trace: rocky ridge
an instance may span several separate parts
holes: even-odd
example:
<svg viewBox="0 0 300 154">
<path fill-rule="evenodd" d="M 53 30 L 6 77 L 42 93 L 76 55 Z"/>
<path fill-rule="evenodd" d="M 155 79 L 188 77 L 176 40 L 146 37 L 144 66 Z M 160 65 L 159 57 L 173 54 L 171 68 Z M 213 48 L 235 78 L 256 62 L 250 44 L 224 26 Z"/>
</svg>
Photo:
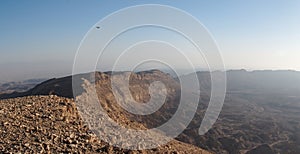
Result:
<svg viewBox="0 0 300 154">
<path fill-rule="evenodd" d="M 174 140 L 173 140 L 167 144 L 154 149 L 144 150 L 129 150 L 113 147 L 102 141 L 91 131 L 87 127 L 82 120 L 79 115 L 73 99 L 70 99 L 51 95 L 49 96 L 31 96 L 11 99 L 1 100 L 0 103 L 0 139 L 0 151 L 6 153 L 15 153 L 19 152 L 24 153 L 209 153 L 199 148 Z M 142 125 L 132 124 L 138 127 L 142 128 Z"/>
</svg>

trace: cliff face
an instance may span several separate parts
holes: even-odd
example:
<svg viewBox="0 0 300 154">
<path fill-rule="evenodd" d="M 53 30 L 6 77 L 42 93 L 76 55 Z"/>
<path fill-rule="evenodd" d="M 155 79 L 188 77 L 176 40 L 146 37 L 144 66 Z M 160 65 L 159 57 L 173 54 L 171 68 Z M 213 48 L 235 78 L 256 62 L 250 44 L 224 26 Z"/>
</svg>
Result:
<svg viewBox="0 0 300 154">
<path fill-rule="evenodd" d="M 162 72 L 158 71 L 147 71 L 149 72 L 132 73 L 130 74 L 129 83 L 129 92 L 126 92 L 126 85 L 121 81 L 129 74 L 123 73 L 114 75 L 114 82 L 119 85 L 115 87 L 115 93 L 113 93 L 111 78 L 110 74 L 100 73 L 96 74 L 96 92 L 99 100 L 102 106 L 107 109 L 108 114 L 115 120 L 119 119 L 114 115 L 122 115 L 131 121 L 142 123 L 146 128 L 151 128 L 159 126 L 169 120 L 178 107 L 179 99 L 180 87 L 179 83 L 175 81 L 172 77 Z M 120 103 L 129 104 L 133 102 L 142 104 L 161 101 L 164 101 L 161 107 L 155 112 L 151 114 L 147 115 L 139 115 L 133 114 L 123 109 L 119 104 Z M 150 92 L 151 83 L 158 81 L 165 85 L 162 87 L 157 87 L 152 89 L 152 96 L 158 100 L 150 100 L 151 96 Z"/>
</svg>

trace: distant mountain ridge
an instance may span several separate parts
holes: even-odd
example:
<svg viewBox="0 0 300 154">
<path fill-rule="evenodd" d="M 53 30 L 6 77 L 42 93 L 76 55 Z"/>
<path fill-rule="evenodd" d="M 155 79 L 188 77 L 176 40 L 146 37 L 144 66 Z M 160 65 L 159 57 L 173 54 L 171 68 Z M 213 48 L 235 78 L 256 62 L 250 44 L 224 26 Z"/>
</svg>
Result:
<svg viewBox="0 0 300 154">
<path fill-rule="evenodd" d="M 72 90 L 72 76 L 65 76 L 67 77 L 57 78 L 53 78 L 45 81 L 38 84 L 32 88 L 28 90 L 23 92 L 19 92 L 15 91 L 11 93 L 8 93 L 0 94 L 0 99 L 4 99 L 20 97 L 28 96 L 43 95 L 55 95 L 64 97 L 69 98 L 73 98 L 74 96 Z M 76 75 L 76 77 L 81 78 L 89 78 L 92 73 L 85 73 L 87 74 L 82 74 Z M 83 81 L 79 80 L 77 81 L 81 81 L 81 83 L 77 83 L 79 84 L 82 84 L 82 82 Z"/>
<path fill-rule="evenodd" d="M 93 80 L 93 79 L 97 80 L 101 80 L 101 76 L 105 75 L 109 76 L 107 78 L 112 75 L 110 74 L 116 74 L 131 73 L 136 76 L 143 76 L 143 78 L 147 78 L 147 80 L 152 78 L 153 81 L 168 77 L 169 79 L 173 79 L 170 75 L 165 73 L 158 70 L 151 70 L 147 71 L 143 71 L 134 73 L 134 72 L 97 72 L 80 74 L 72 76 L 68 76 L 60 78 L 53 78 L 45 81 L 35 86 L 27 91 L 21 92 L 15 92 L 7 94 L 0 94 L 0 99 L 14 98 L 19 97 L 35 95 L 55 95 L 64 97 L 69 98 L 74 98 L 74 97 L 79 95 L 83 92 L 83 88 L 81 87 L 83 83 L 82 79 L 86 79 L 92 82 L 96 82 L 91 80 Z M 74 86 L 78 89 L 82 89 L 81 90 L 78 94 L 73 94 L 72 86 Z M 72 79 L 77 81 L 78 82 L 74 82 L 73 81 L 74 85 L 72 85 Z M 153 78 L 152 75 L 157 75 Z"/>
<path fill-rule="evenodd" d="M 250 93 L 273 94 L 283 94 L 298 95 L 300 92 L 300 72 L 296 71 L 285 70 L 271 71 L 273 70 L 260 71 L 232 70 L 226 71 L 227 85 L 227 93 L 232 93 L 236 92 L 243 93 Z M 202 91 L 210 90 L 211 79 L 210 78 L 210 74 L 216 74 L 221 73 L 218 71 L 210 72 L 205 71 L 201 72 L 197 72 L 197 74 Z M 190 74 L 182 76 L 189 76 Z"/>
<path fill-rule="evenodd" d="M 292 95 L 298 95 L 300 92 L 300 72 L 296 71 L 283 70 L 277 71 L 257 71 L 235 70 L 226 71 L 227 79 L 227 92 L 231 93 L 242 92 L 271 93 L 289 93 Z M 73 98 L 74 96 L 72 90 L 72 76 L 66 76 L 68 77 L 56 78 L 50 79 L 45 81 L 26 91 L 16 92 L 9 94 L 0 94 L 0 99 L 12 98 L 24 96 L 35 95 L 44 95 L 53 94 L 69 98 Z M 205 71 L 201 71 L 197 73 L 198 77 L 202 92 L 203 91 L 210 91 L 210 72 Z M 94 75 L 94 73 L 87 73 L 83 74 L 75 75 L 75 79 L 79 82 L 77 86 L 81 86 L 82 82 L 81 78 L 91 79 L 91 75 Z M 135 74 L 144 73 L 151 73 L 156 71 L 143 71 Z M 103 73 L 108 75 L 112 72 L 95 72 L 99 74 Z M 158 71 L 165 75 L 169 75 L 165 73 L 160 71 Z M 181 76 L 189 76 L 189 74 Z M 217 73 L 216 71 L 211 73 Z M 37 81 L 43 81 L 42 79 Z"/>
<path fill-rule="evenodd" d="M 19 92 L 23 92 L 27 91 L 35 86 L 40 83 L 47 80 L 48 79 L 29 79 L 27 80 L 15 82 L 0 82 L 0 93 L 6 93 Z"/>
</svg>

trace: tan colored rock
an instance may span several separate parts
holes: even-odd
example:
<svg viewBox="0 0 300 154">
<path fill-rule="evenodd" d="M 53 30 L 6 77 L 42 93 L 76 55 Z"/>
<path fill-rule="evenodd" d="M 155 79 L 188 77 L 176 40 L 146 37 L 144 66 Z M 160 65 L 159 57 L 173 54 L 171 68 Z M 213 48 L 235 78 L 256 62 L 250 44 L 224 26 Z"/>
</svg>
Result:
<svg viewBox="0 0 300 154">
<path fill-rule="evenodd" d="M 0 102 L 0 107 L 2 112 L 0 112 L 0 136 L 1 140 L 0 145 L 0 153 L 201 153 L 209 153 L 194 146 L 190 145 L 174 140 L 164 146 L 159 147 L 155 149 L 134 151 L 112 147 L 100 140 L 85 127 L 78 113 L 73 100 L 52 95 L 49 96 L 32 96 L 12 99 L 2 100 Z M 123 124 L 126 121 L 131 124 L 132 122 L 124 117 L 117 115 Z M 135 127 L 139 128 L 144 127 L 136 123 Z M 68 122 L 61 119 L 68 119 Z"/>
</svg>

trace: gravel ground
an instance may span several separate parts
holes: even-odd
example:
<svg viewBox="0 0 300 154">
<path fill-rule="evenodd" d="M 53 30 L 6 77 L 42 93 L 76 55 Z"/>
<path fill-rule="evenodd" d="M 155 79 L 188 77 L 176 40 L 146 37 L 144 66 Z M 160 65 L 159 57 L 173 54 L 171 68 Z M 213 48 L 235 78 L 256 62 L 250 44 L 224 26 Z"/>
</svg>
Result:
<svg viewBox="0 0 300 154">
<path fill-rule="evenodd" d="M 0 153 L 201 153 L 209 153 L 199 148 L 174 140 L 165 145 L 155 149 L 134 151 L 130 150 L 122 149 L 110 146 L 106 143 L 98 139 L 83 123 L 79 115 L 75 106 L 74 100 L 53 95 L 48 96 L 30 96 L 26 97 L 2 100 L 0 102 Z"/>
</svg>

